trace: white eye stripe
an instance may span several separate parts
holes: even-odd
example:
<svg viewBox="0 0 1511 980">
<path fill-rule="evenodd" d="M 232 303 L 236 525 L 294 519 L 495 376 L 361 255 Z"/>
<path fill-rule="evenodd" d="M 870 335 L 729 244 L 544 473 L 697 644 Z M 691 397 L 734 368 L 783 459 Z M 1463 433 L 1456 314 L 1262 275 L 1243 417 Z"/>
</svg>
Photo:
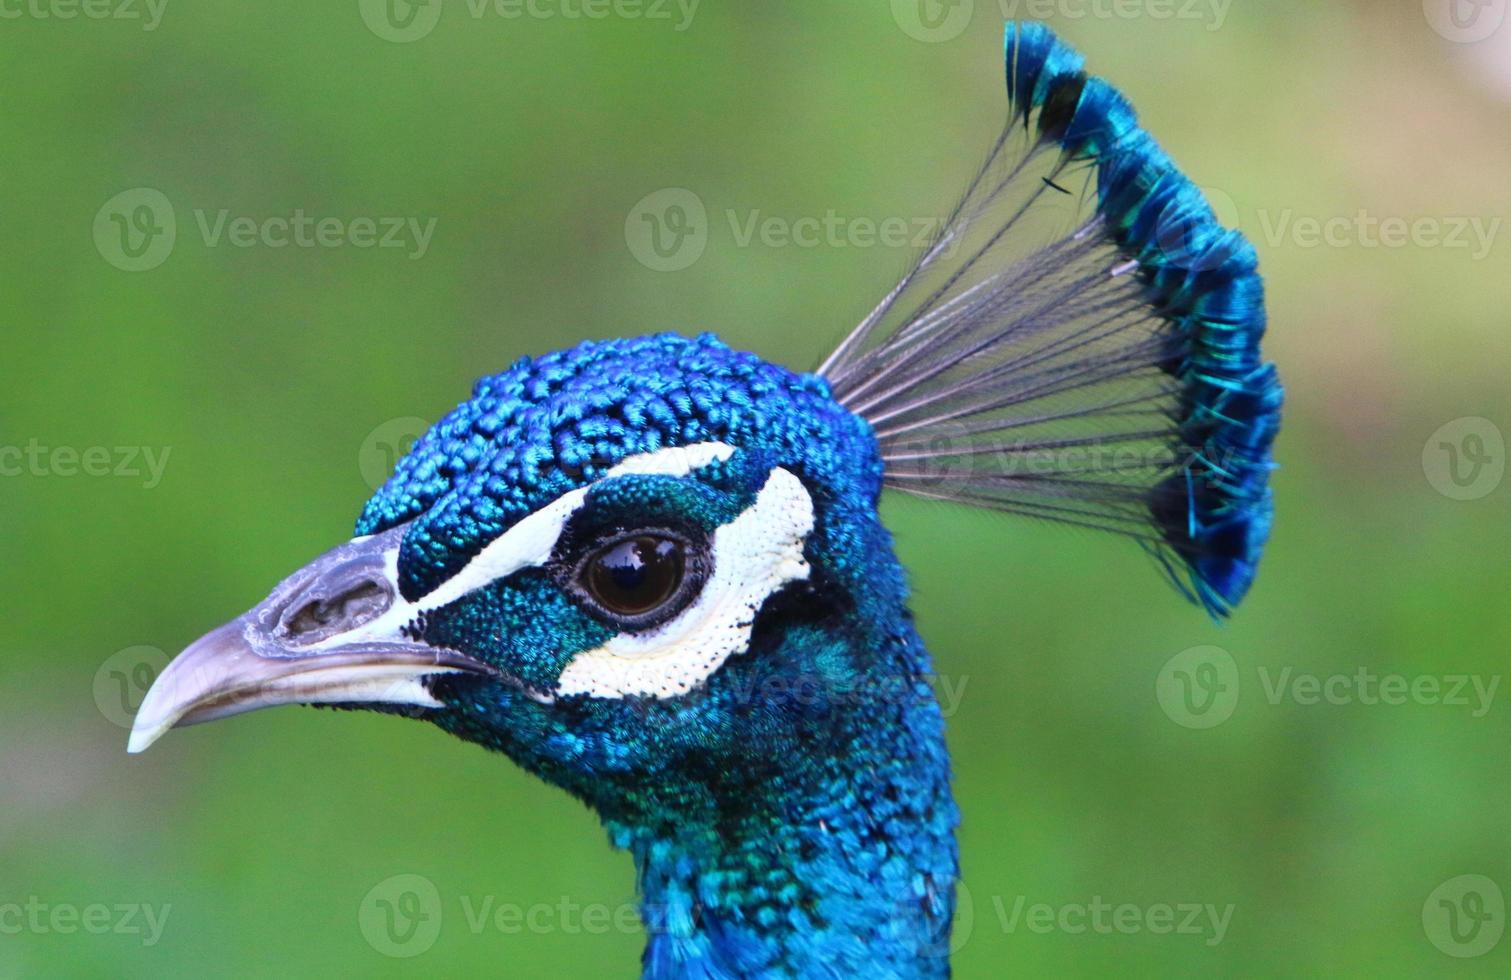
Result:
<svg viewBox="0 0 1511 980">
<path fill-rule="evenodd" d="M 459 572 L 419 601 L 422 610 L 439 608 L 491 582 L 524 568 L 543 565 L 548 561 L 566 524 L 582 505 L 592 485 L 568 492 L 542 509 L 529 515 L 489 544 Z M 685 447 L 675 447 L 629 457 L 608 470 L 603 479 L 634 475 L 685 476 L 713 462 L 729 459 L 735 450 L 724 443 L 701 443 Z"/>
<path fill-rule="evenodd" d="M 483 548 L 466 566 L 431 592 L 412 603 L 404 600 L 398 593 L 398 547 L 385 554 L 385 570 L 396 601 L 384 614 L 353 630 L 308 647 L 312 652 L 357 642 L 397 638 L 403 628 L 421 614 L 445 606 L 498 579 L 528 567 L 542 566 L 550 559 L 556 543 L 570 518 L 580 509 L 593 484 L 567 493 L 526 517 Z M 629 456 L 607 471 L 602 480 L 631 475 L 685 476 L 714 462 L 728 460 L 734 453 L 733 447 L 721 442 L 707 442 Z"/>
<path fill-rule="evenodd" d="M 715 530 L 713 548 L 714 570 L 695 602 L 676 618 L 647 634 L 620 634 L 599 647 L 576 654 L 563 671 L 558 682 L 559 695 L 583 694 L 601 698 L 621 698 L 634 695 L 667 698 L 683 695 L 702 685 L 730 656 L 748 648 L 756 614 L 769 596 L 789 582 L 808 578 L 811 570 L 803 556 L 805 540 L 815 524 L 811 497 L 798 478 L 783 468 L 774 469 L 753 505 L 733 521 Z"/>
</svg>

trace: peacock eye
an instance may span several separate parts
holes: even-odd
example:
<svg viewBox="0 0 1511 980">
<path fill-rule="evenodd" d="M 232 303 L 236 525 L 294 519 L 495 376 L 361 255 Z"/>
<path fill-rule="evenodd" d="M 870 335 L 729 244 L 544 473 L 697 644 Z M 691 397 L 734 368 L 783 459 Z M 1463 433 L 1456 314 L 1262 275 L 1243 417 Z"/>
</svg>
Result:
<svg viewBox="0 0 1511 980">
<path fill-rule="evenodd" d="M 607 612 L 620 617 L 633 618 L 646 616 L 666 605 L 680 592 L 686 573 L 687 562 L 683 543 L 675 538 L 654 534 L 638 534 L 608 543 L 589 555 L 580 572 L 579 583 L 584 592 Z"/>
</svg>

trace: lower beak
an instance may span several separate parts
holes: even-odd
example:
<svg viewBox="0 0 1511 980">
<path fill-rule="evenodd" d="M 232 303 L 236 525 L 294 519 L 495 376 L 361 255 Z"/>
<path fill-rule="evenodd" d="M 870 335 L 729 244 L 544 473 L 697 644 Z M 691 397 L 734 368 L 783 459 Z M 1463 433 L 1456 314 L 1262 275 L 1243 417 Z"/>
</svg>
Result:
<svg viewBox="0 0 1511 980">
<path fill-rule="evenodd" d="M 142 752 L 170 729 L 282 704 L 400 704 L 431 708 L 443 707 L 424 684 L 425 677 L 459 672 L 497 677 L 497 670 L 455 651 L 429 646 L 392 627 L 408 619 L 394 579 L 398 531 L 352 542 L 322 556 L 288 578 L 260 606 L 192 643 L 157 677 L 138 710 L 128 744 L 129 753 Z"/>
<path fill-rule="evenodd" d="M 141 753 L 169 730 L 282 704 L 328 704 L 335 703 L 402 704 L 435 708 L 442 707 L 420 680 L 427 676 L 456 672 L 486 673 L 488 668 L 464 656 L 441 650 L 416 650 L 376 646 L 293 657 L 270 657 L 255 653 L 244 634 L 252 626 L 239 618 L 202 637 L 175 658 L 153 684 L 137 712 L 128 745 L 128 752 Z"/>
</svg>

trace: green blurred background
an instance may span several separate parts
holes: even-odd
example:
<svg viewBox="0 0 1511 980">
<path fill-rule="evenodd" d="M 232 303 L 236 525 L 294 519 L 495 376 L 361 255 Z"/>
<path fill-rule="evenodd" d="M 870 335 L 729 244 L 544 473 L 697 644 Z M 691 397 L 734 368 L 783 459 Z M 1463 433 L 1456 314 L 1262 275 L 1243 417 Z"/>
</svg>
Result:
<svg viewBox="0 0 1511 980">
<path fill-rule="evenodd" d="M 811 367 L 889 284 L 909 255 L 903 248 L 742 242 L 730 220 L 938 216 L 981 156 L 1002 116 L 999 3 L 930 7 L 932 30 L 911 2 L 633 4 L 603 19 L 567 16 L 581 0 L 536 7 L 550 16 L 475 15 L 461 0 L 416 13 L 412 41 L 383 28 L 381 4 L 168 4 L 157 20 L 72 17 L 66 0 L 31 0 L 0 20 L 4 347 L 0 445 L 38 450 L 1 480 L 0 976 L 636 975 L 642 936 L 570 910 L 632 903 L 633 870 L 575 801 L 431 727 L 386 717 L 285 708 L 173 734 L 143 757 L 126 756 L 124 722 L 155 662 L 260 598 L 285 573 L 346 535 L 393 443 L 464 398 L 474 376 L 582 339 L 701 328 L 792 366 Z M 963 693 L 951 719 L 969 906 L 959 922 L 958 976 L 1508 976 L 1511 941 L 1481 951 L 1505 923 L 1491 886 L 1474 884 L 1489 917 L 1447 935 L 1440 905 L 1471 874 L 1511 888 L 1511 706 L 1313 703 L 1268 689 L 1284 675 L 1499 678 L 1511 637 L 1511 487 L 1501 485 L 1511 347 L 1511 244 L 1376 243 L 1354 222 L 1511 216 L 1511 22 L 1481 41 L 1420 2 L 1053 2 L 1047 18 L 1130 96 L 1166 147 L 1256 241 L 1270 285 L 1270 346 L 1289 389 L 1275 536 L 1256 590 L 1230 626 L 1216 627 L 1169 592 L 1137 551 L 1116 541 L 903 499 L 885 503 L 938 666 Z M 222 209 L 235 216 L 435 219 L 428 248 L 236 247 L 200 233 Z M 1105 903 L 1233 906 L 1225 934 L 1035 931 L 1006 921 L 1017 902 L 1063 908 Z M 422 876 L 439 895 L 439 934 L 418 956 L 393 958 L 363 933 L 375 886 L 398 874 Z M 702 255 L 674 272 L 649 268 L 635 233 L 647 194 L 688 189 L 708 209 Z M 147 272 L 111 246 L 107 201 L 140 187 L 164 194 L 177 220 L 172 254 Z M 1162 667 L 1185 650 L 1232 680 L 1215 728 L 1155 695 Z M 468 921 L 489 903 L 547 910 L 516 930 Z M 156 943 L 121 920 L 116 905 L 171 907 Z M 111 906 L 104 935 L 49 916 Z M 91 476 L 80 471 L 94 446 L 135 474 Z M 159 475 L 115 446 L 169 453 Z M 1332 243 L 1310 241 L 1304 222 L 1336 219 Z"/>
</svg>

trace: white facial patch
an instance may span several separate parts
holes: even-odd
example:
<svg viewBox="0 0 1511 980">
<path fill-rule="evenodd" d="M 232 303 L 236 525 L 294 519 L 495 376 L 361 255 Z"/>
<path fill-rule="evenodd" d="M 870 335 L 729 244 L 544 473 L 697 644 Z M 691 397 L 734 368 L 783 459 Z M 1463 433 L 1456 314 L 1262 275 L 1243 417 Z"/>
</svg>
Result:
<svg viewBox="0 0 1511 980">
<path fill-rule="evenodd" d="M 424 613 L 445 606 L 498 579 L 525 568 L 545 565 L 570 517 L 582 506 L 591 485 L 570 491 L 522 520 L 487 545 L 458 573 L 415 602 L 405 601 L 398 591 L 398 546 L 385 554 L 385 571 L 395 597 L 393 605 L 378 617 L 354 629 L 309 646 L 311 652 L 338 648 L 360 642 L 378 642 L 399 637 L 403 628 Z M 660 450 L 628 457 L 606 472 L 604 479 L 633 475 L 661 475 L 682 477 L 714 462 L 728 460 L 735 449 L 724 443 L 712 442 Z"/>
<path fill-rule="evenodd" d="M 715 530 L 712 546 L 713 569 L 696 601 L 676 618 L 648 633 L 618 635 L 599 647 L 576 654 L 563 671 L 557 684 L 560 695 L 581 694 L 603 698 L 620 698 L 633 695 L 666 698 L 684 695 L 703 684 L 730 656 L 748 647 L 756 614 L 769 596 L 789 582 L 807 578 L 811 571 L 803 556 L 804 542 L 815 524 L 811 497 L 798 478 L 783 468 L 774 469 L 752 505 L 732 522 Z"/>
<path fill-rule="evenodd" d="M 803 556 L 804 542 L 814 526 L 813 501 L 799 479 L 788 470 L 775 468 L 752 505 L 733 521 L 715 530 L 711 547 L 713 568 L 696 600 L 675 619 L 643 634 L 620 634 L 599 647 L 575 654 L 559 678 L 558 693 L 617 698 L 635 695 L 666 698 L 684 695 L 699 686 L 732 655 L 748 646 L 756 614 L 768 597 L 788 582 L 807 578 L 811 570 Z M 524 518 L 481 550 L 463 569 L 413 604 L 400 598 L 376 619 L 307 648 L 311 651 L 395 638 L 421 614 L 447 605 L 481 587 L 520 570 L 547 564 L 568 521 L 584 502 L 592 485 L 572 490 Z M 631 456 L 610 469 L 603 479 L 632 475 L 686 476 L 712 462 L 730 459 L 734 451 L 728 444 L 710 442 Z M 396 591 L 398 548 L 386 553 L 386 572 Z M 552 700 L 544 694 L 531 694 L 540 701 Z"/>
</svg>

